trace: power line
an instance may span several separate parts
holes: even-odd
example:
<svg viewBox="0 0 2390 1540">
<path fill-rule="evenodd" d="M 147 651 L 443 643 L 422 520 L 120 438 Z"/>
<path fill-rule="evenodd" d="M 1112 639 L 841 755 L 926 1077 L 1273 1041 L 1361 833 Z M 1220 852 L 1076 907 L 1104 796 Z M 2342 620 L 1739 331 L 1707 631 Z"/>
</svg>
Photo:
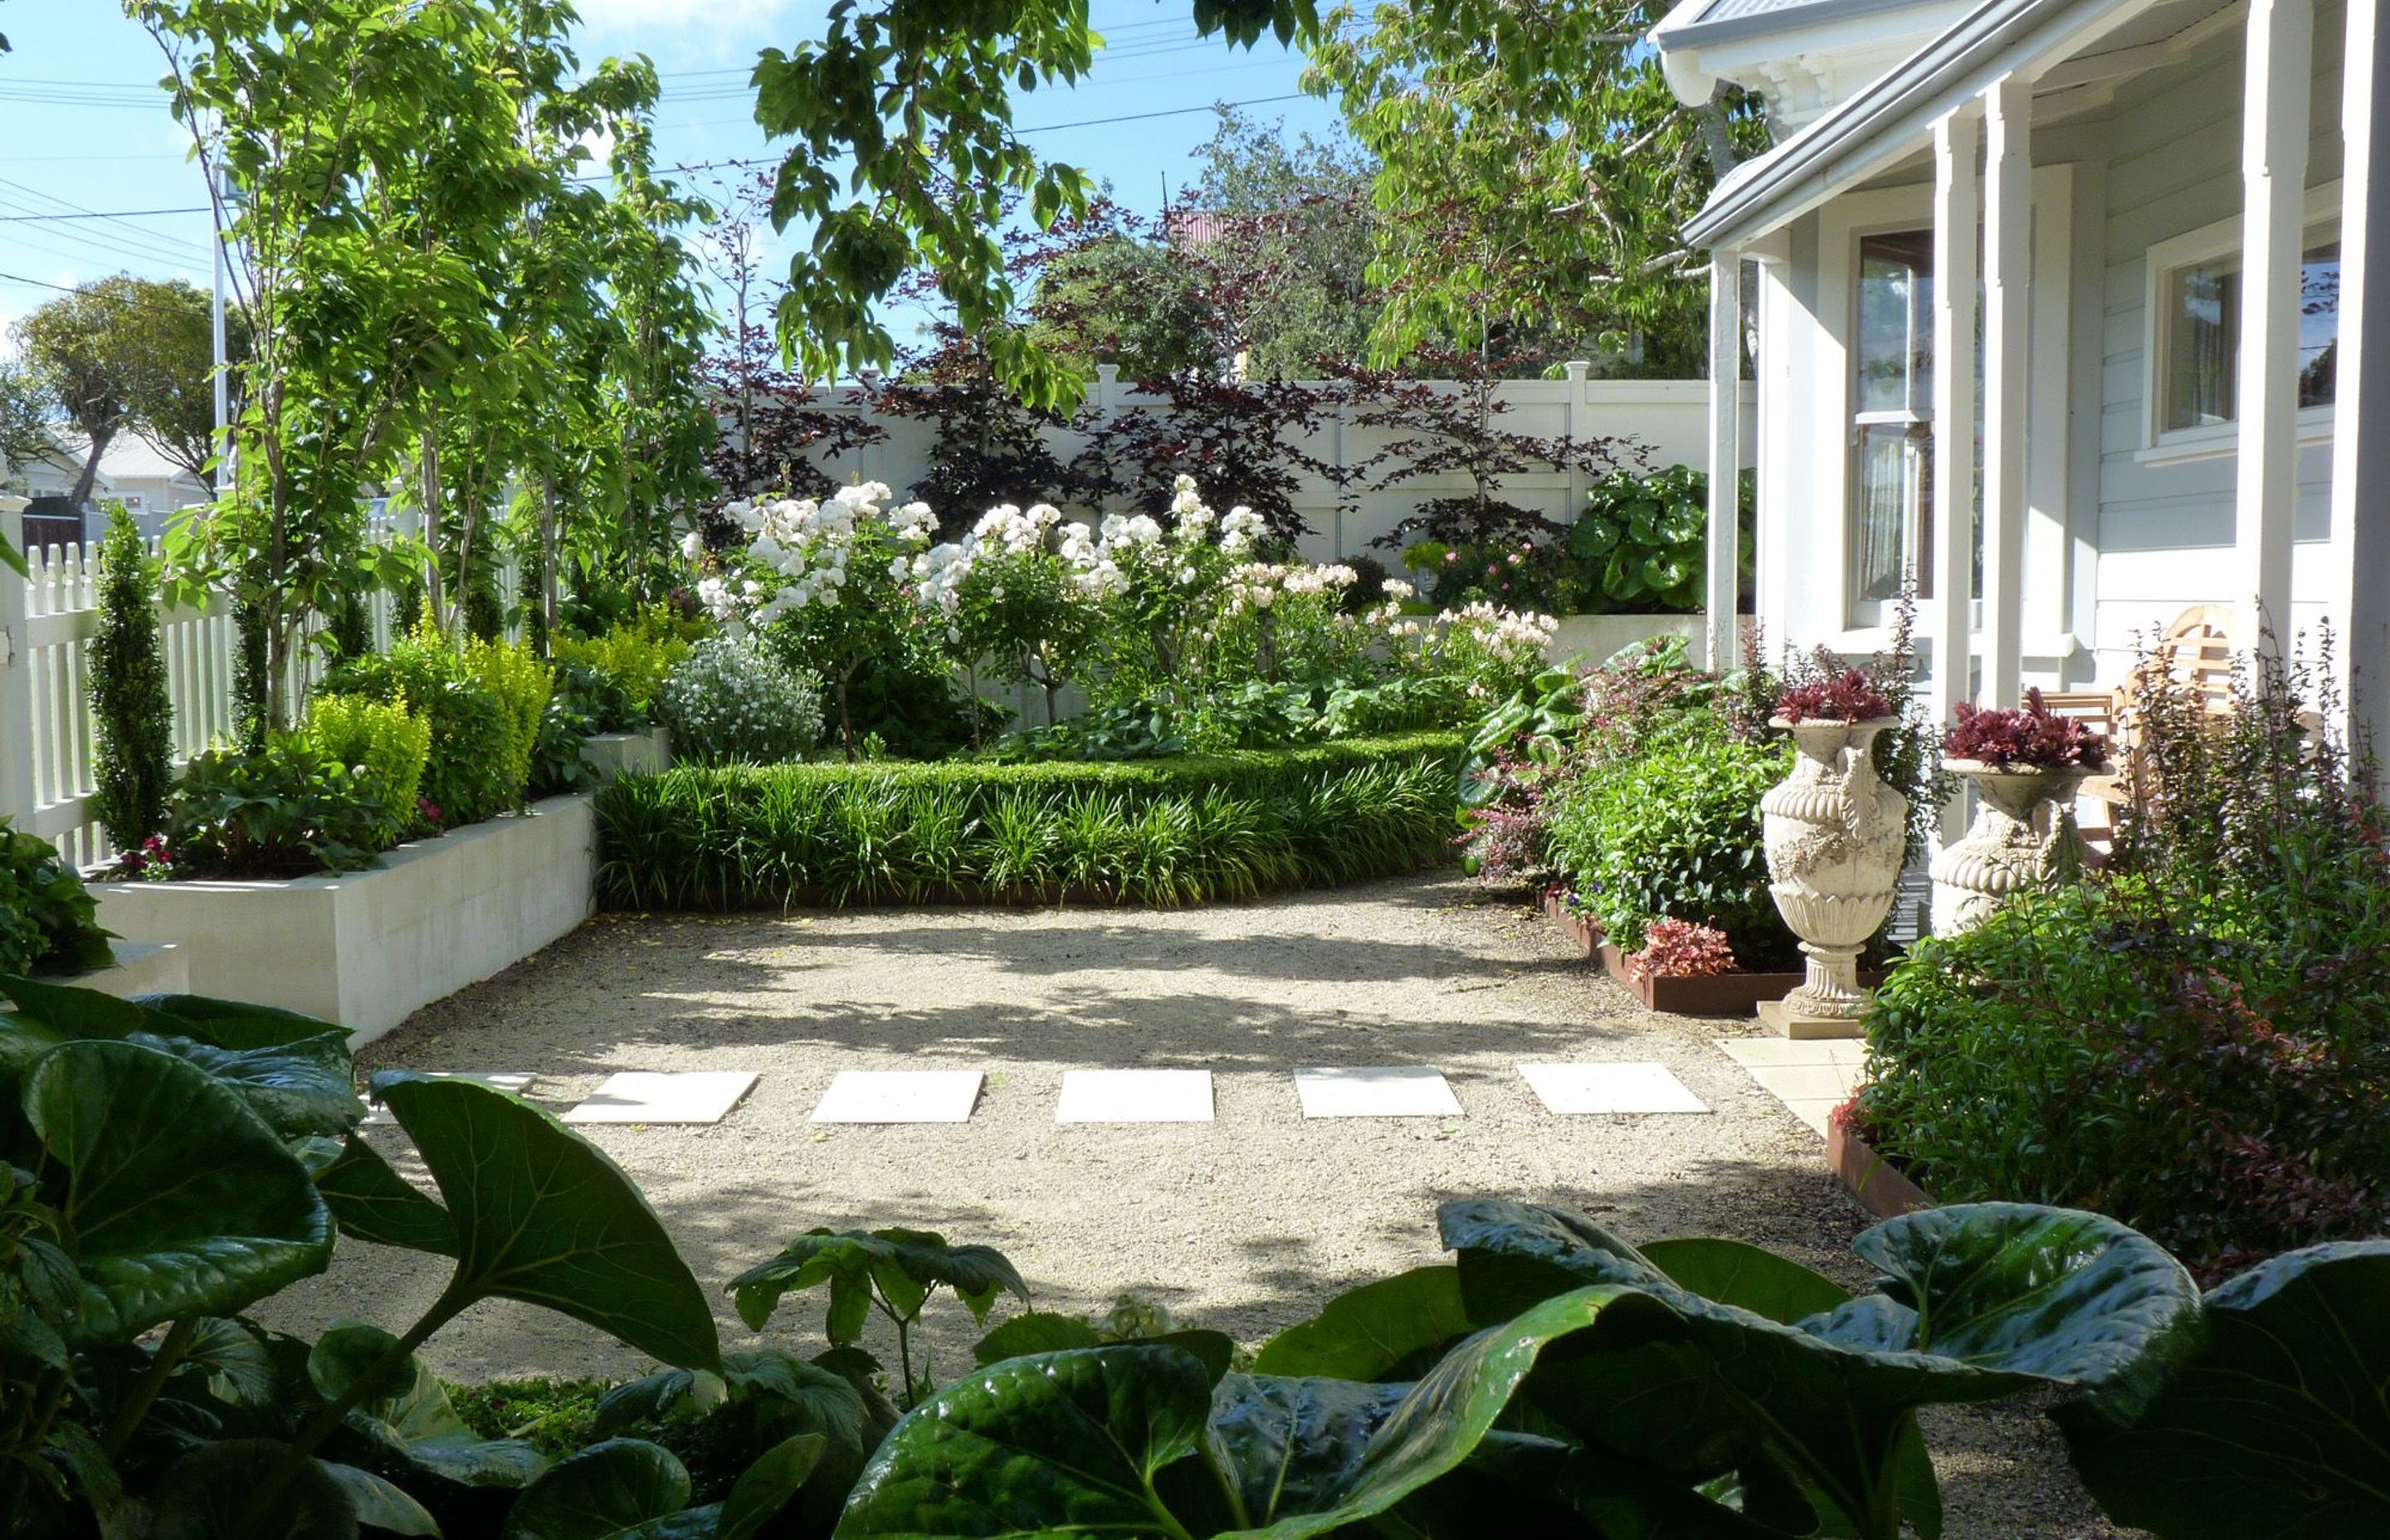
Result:
<svg viewBox="0 0 2390 1540">
<path fill-rule="evenodd" d="M 0 215 L 0 223 L 31 223 L 167 216 L 211 212 L 207 205 L 182 208 L 98 212 L 58 212 Z"/>
</svg>

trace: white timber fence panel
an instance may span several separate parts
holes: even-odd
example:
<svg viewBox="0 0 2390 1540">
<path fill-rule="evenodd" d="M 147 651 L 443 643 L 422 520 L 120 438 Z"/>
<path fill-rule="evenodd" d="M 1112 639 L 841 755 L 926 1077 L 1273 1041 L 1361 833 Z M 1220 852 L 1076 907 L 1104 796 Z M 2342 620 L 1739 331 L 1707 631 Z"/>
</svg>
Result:
<svg viewBox="0 0 2390 1540">
<path fill-rule="evenodd" d="M 1653 470 L 1678 464 L 1699 467 L 1707 461 L 1708 384 L 1700 380 L 1600 380 L 1573 364 L 1565 379 L 1505 380 L 1497 387 L 1498 429 L 1530 436 L 1610 442 L 1623 468 Z M 1300 544 L 1307 559 L 1327 560 L 1365 553 L 1426 500 L 1471 491 L 1466 478 L 1446 475 L 1344 494 L 1328 481 L 1307 477 L 1291 500 L 1309 529 Z M 846 386 L 814 392 L 817 408 L 838 415 L 873 417 L 888 435 L 881 443 L 812 460 L 835 480 L 880 480 L 901 492 L 921 479 L 937 439 L 933 422 L 873 412 Z M 1404 433 L 1382 428 L 1367 428 L 1334 414 L 1300 445 L 1307 455 L 1339 471 L 1367 464 Z M 1503 478 L 1503 497 L 1564 523 L 1574 521 L 1588 485 L 1583 474 L 1547 471 Z M 1137 392 L 1106 365 L 1087 386 L 1086 401 L 1093 420 L 1164 407 L 1163 399 Z M 1046 433 L 1049 445 L 1065 462 L 1087 446 L 1087 432 L 1059 428 Z M 1742 464 L 1752 464 L 1755 388 L 1744 385 Z M 966 526 L 981 510 L 940 509 L 942 519 Z M 724 432 L 734 431 L 727 404 L 720 409 Z M 1376 553 L 1393 565 L 1391 551 Z"/>
<path fill-rule="evenodd" d="M 19 512 L 0 507 L 0 533 L 28 559 L 29 578 L 0 567 L 0 813 L 17 828 L 53 842 L 69 861 L 87 868 L 118 854 L 98 824 L 94 810 L 96 725 L 90 702 L 91 644 L 97 628 L 98 551 L 75 545 L 25 550 Z M 218 592 L 197 608 L 153 602 L 173 713 L 173 749 L 176 768 L 234 734 L 234 662 L 238 642 L 230 595 Z M 378 590 L 368 600 L 373 647 L 379 651 L 405 635 L 414 618 L 396 615 L 392 595 Z M 290 699 L 301 706 L 328 667 L 322 648 L 302 644 L 290 661 Z M 509 556 L 498 571 L 501 600 L 512 615 L 521 593 L 520 566 Z M 386 545 L 395 533 L 389 515 L 377 510 L 368 521 L 368 541 Z M 303 628 L 309 643 L 326 627 L 322 617 L 311 616 Z M 520 618 L 509 623 L 509 635 L 520 639 Z M 161 555 L 160 541 L 148 541 L 153 558 Z"/>
</svg>

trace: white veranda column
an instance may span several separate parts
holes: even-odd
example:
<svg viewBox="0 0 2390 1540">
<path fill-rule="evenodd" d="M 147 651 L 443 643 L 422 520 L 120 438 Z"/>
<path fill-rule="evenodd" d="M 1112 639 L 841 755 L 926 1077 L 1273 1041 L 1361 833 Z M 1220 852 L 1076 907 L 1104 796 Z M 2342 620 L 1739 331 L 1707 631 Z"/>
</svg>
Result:
<svg viewBox="0 0 2390 1540">
<path fill-rule="evenodd" d="M 2021 699 L 2024 540 L 2027 512 L 2027 399 L 2029 377 L 2031 224 L 2030 85 L 2011 75 L 1985 91 L 1984 460 L 1983 619 L 1985 705 L 2012 708 Z"/>
<path fill-rule="evenodd" d="M 2333 597 L 2331 619 L 2342 632 L 2339 663 L 2350 732 L 2367 729 L 2390 739 L 2390 499 L 2383 494 L 2390 486 L 2390 292 L 2377 292 L 2368 273 L 2371 253 L 2379 249 L 2390 262 L 2390 198 L 2375 197 L 2371 183 L 2376 173 L 2390 175 L 2390 120 L 2383 88 L 2390 83 L 2390 31 L 2382 26 L 2382 0 L 2347 0 L 2344 69 L 2341 255 L 2332 493 L 2332 529 L 2341 588 Z"/>
<path fill-rule="evenodd" d="M 2243 241 L 2237 404 L 2239 422 L 2236 512 L 2238 644 L 2247 648 L 2258 645 L 2261 621 L 2286 635 L 2290 627 L 2292 542 L 2296 498 L 2296 426 L 2303 229 L 2311 92 L 2313 0 L 2251 0 L 2248 18 L 2242 134 Z"/>
<path fill-rule="evenodd" d="M 1979 124 L 1972 103 L 1941 119 L 1934 126 L 1935 188 L 1934 204 L 1933 417 L 1934 544 L 1930 586 L 1935 616 L 1930 699 L 1935 723 L 1947 725 L 1959 701 L 1971 699 L 1972 558 L 1974 520 L 1974 446 L 1976 275 L 1978 266 L 1977 167 Z"/>
<path fill-rule="evenodd" d="M 1706 634 L 1709 666 L 1721 669 L 1734 666 L 1739 649 L 1737 617 L 1740 585 L 1740 381 L 1741 351 L 1741 253 L 1723 249 L 1712 254 L 1711 268 L 1707 571 L 1705 588 Z"/>
</svg>

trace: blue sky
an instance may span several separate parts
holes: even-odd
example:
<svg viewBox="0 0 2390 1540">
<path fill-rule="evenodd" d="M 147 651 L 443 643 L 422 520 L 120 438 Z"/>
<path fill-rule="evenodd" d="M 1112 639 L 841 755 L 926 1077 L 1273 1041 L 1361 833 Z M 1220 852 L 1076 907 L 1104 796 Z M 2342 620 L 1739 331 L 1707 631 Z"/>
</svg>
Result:
<svg viewBox="0 0 2390 1540">
<path fill-rule="evenodd" d="M 208 222 L 204 213 L 148 213 L 204 204 L 199 177 L 155 82 L 162 71 L 157 45 L 109 0 L 11 0 L 0 6 L 0 28 L 15 47 L 0 60 L 0 216 L 133 212 L 134 218 L 0 221 L 0 328 L 63 287 L 120 272 L 208 282 Z M 1294 96 L 1301 60 L 1268 40 L 1248 53 L 1197 37 L 1184 0 L 1092 0 L 1093 19 L 1109 43 L 1090 78 L 1073 89 L 1022 94 L 1014 118 L 1032 134 L 1039 152 L 1110 180 L 1123 203 L 1150 215 L 1190 176 L 1189 152 L 1210 135 L 1212 102 L 1258 103 L 1248 110 L 1264 122 L 1282 118 L 1290 133 L 1332 127 L 1333 106 Z M 826 7 L 816 0 L 582 0 L 578 52 L 586 64 L 610 55 L 648 54 L 663 78 L 659 142 L 668 165 L 763 158 L 772 152 L 752 120 L 747 73 L 757 50 L 818 35 Z M 687 180 L 701 190 L 736 169 L 692 173 Z"/>
</svg>

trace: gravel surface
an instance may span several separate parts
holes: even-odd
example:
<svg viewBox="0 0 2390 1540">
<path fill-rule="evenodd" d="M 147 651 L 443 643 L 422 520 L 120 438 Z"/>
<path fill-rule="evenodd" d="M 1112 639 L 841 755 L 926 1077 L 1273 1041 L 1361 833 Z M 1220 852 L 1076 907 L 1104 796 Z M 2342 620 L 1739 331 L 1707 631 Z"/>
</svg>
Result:
<svg viewBox="0 0 2390 1540">
<path fill-rule="evenodd" d="M 1745 1025 L 1653 1015 L 1577 957 L 1539 916 L 1446 875 L 1187 912 L 922 910 L 718 918 L 603 916 L 522 965 L 427 1009 L 360 1056 L 368 1067 L 536 1072 L 533 1098 L 561 1110 L 617 1070 L 756 1070 L 762 1077 L 745 1102 L 714 1127 L 599 1126 L 587 1132 L 638 1181 L 709 1286 L 807 1228 L 908 1225 L 999 1247 L 1027 1277 L 1042 1308 L 1095 1313 L 1129 1289 L 1253 1345 L 1355 1284 L 1439 1259 L 1433 1209 L 1451 1197 L 1507 1196 L 1573 1208 L 1636 1240 L 1698 1232 L 1756 1241 L 1856 1283 L 1864 1272 L 1843 1250 L 1867 1219 L 1826 1173 L 1819 1142 L 1714 1046 Z M 1953 1538 L 2108 1536 L 2040 1418 L 1970 1409 L 1933 1414 Z M 500 1303 L 482 1305 L 435 1337 L 425 1356 L 452 1378 L 636 1373 L 636 1356 L 563 1317 Z M 805 1118 L 837 1070 L 970 1067 L 988 1075 L 976 1113 L 965 1124 L 816 1128 Z M 1205 1067 L 1214 1072 L 1216 1121 L 1209 1124 L 1055 1124 L 1052 1111 L 1066 1068 Z M 414 1254 L 345 1242 L 331 1275 L 290 1291 L 276 1324 L 309 1330 L 344 1315 L 396 1326 L 436 1296 L 445 1268 Z M 1514 1068 L 1526 1060 L 1662 1061 L 1715 1110 L 1712 1115 L 1555 1117 L 1544 1111 Z M 1459 1119 L 1303 1121 L 1290 1073 L 1299 1066 L 1425 1064 L 1444 1071 L 1466 1111 Z M 938 1371 L 968 1365 L 969 1316 L 944 1301 L 927 1335 Z M 774 1334 L 818 1343 L 819 1307 L 793 1301 Z M 408 1170 L 404 1136 L 378 1128 L 371 1136 Z M 726 1342 L 752 1340 L 724 1303 Z"/>
</svg>

